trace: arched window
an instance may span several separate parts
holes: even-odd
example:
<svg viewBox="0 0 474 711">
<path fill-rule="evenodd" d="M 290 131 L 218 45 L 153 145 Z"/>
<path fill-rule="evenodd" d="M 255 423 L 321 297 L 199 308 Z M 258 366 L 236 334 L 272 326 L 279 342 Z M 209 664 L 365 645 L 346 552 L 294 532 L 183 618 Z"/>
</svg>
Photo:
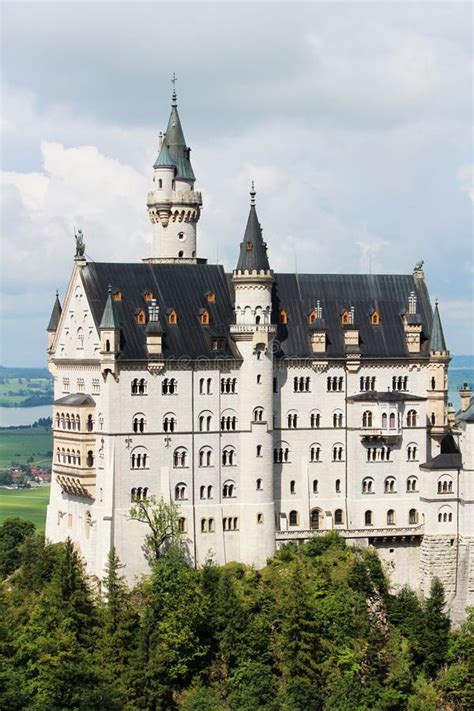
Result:
<svg viewBox="0 0 474 711">
<path fill-rule="evenodd" d="M 222 466 L 235 466 L 236 462 L 236 452 L 234 448 L 230 446 L 226 446 L 222 451 Z"/>
<path fill-rule="evenodd" d="M 263 415 L 264 411 L 262 407 L 256 407 L 253 412 L 253 421 L 255 422 L 259 422 L 263 421 Z"/>
<path fill-rule="evenodd" d="M 362 420 L 362 424 L 364 428 L 370 428 L 374 425 L 372 425 L 373 421 L 373 416 L 371 411 L 368 410 L 363 413 Z"/>
<path fill-rule="evenodd" d="M 332 452 L 332 461 L 335 462 L 339 461 L 343 461 L 343 457 L 344 451 L 343 446 L 341 443 L 337 443 L 333 445 Z"/>
<path fill-rule="evenodd" d="M 141 433 L 145 431 L 145 417 L 143 413 L 137 413 L 133 416 L 132 420 L 132 424 L 133 432 L 137 433 Z"/>
<path fill-rule="evenodd" d="M 343 523 L 343 513 L 342 509 L 336 509 L 334 513 L 334 524 L 337 525 L 342 525 Z"/>
<path fill-rule="evenodd" d="M 185 483 L 181 482 L 175 486 L 175 499 L 178 500 L 186 500 L 187 498 L 187 487 Z"/>
<path fill-rule="evenodd" d="M 148 468 L 148 453 L 146 448 L 142 446 L 138 446 L 133 449 L 130 456 L 131 465 L 131 469 L 143 469 Z"/>
<path fill-rule="evenodd" d="M 373 524 L 373 514 L 371 510 L 366 510 L 364 516 L 364 520 L 365 526 L 372 526 Z"/>
<path fill-rule="evenodd" d="M 176 417 L 174 413 L 166 413 L 163 418 L 163 432 L 175 432 L 177 427 L 177 422 Z"/>
<path fill-rule="evenodd" d="M 174 468 L 183 468 L 187 466 L 187 461 L 188 453 L 185 447 L 179 447 L 174 450 L 173 457 L 173 464 Z"/>
<path fill-rule="evenodd" d="M 407 461 L 417 461 L 418 457 L 418 451 L 416 443 L 409 443 L 407 447 Z"/>
<path fill-rule="evenodd" d="M 212 423 L 212 413 L 209 411 L 204 411 L 199 414 L 198 419 L 198 425 L 199 431 L 210 431 Z"/>
<path fill-rule="evenodd" d="M 184 517 L 180 517 L 178 520 L 178 528 L 179 532 L 184 533 L 186 532 L 186 520 Z"/>
<path fill-rule="evenodd" d="M 340 479 L 336 479 L 335 484 L 335 489 L 336 493 L 340 493 L 341 491 L 341 481 Z"/>
<path fill-rule="evenodd" d="M 280 442 L 274 449 L 274 463 L 285 463 L 289 462 L 290 452 L 289 445 L 285 442 Z"/>
<path fill-rule="evenodd" d="M 382 428 L 385 429 L 387 428 L 388 418 L 387 413 L 383 412 L 381 418 Z"/>
<path fill-rule="evenodd" d="M 407 427 L 416 427 L 417 425 L 417 415 L 416 411 L 412 409 L 408 411 L 406 419 L 406 423 Z"/>
<path fill-rule="evenodd" d="M 321 415 L 318 411 L 314 411 L 310 413 L 310 424 L 311 428 L 319 428 L 321 425 Z"/>
<path fill-rule="evenodd" d="M 205 499 L 206 497 L 206 487 L 203 485 L 201 485 L 200 488 L 200 499 Z"/>
<path fill-rule="evenodd" d="M 335 411 L 333 414 L 333 427 L 336 428 L 341 428 L 343 425 L 343 415 L 341 411 Z"/>
<path fill-rule="evenodd" d="M 231 480 L 228 480 L 224 482 L 222 492 L 223 498 L 234 498 L 236 495 L 236 489 L 235 482 Z"/>
<path fill-rule="evenodd" d="M 290 483 L 290 494 L 295 494 L 296 492 L 296 484 L 294 480 L 291 480 Z"/>
<path fill-rule="evenodd" d="M 222 431 L 235 431 L 237 428 L 237 416 L 233 410 L 225 410 L 221 416 L 220 423 Z"/>
<path fill-rule="evenodd" d="M 298 422 L 298 414 L 293 411 L 288 413 L 287 418 L 288 429 L 293 429 L 297 428 Z"/>
<path fill-rule="evenodd" d="M 374 489 L 374 480 L 370 477 L 365 477 L 362 481 L 362 493 L 367 494 L 373 493 Z"/>
<path fill-rule="evenodd" d="M 203 518 L 201 520 L 201 531 L 202 533 L 206 533 L 208 529 L 207 524 L 207 519 Z"/>
<path fill-rule="evenodd" d="M 208 521 L 208 531 L 210 532 L 214 532 L 215 528 L 214 524 L 214 520 L 213 518 L 209 518 Z"/>
<path fill-rule="evenodd" d="M 208 467 L 212 466 L 212 449 L 207 446 L 201 448 L 199 452 L 199 467 Z"/>
<path fill-rule="evenodd" d="M 416 492 L 418 488 L 417 483 L 418 485 L 418 481 L 416 476 L 411 476 L 407 478 L 407 492 Z"/>
<path fill-rule="evenodd" d="M 384 492 L 387 493 L 396 493 L 396 481 L 394 477 L 387 477 L 384 482 Z"/>
<path fill-rule="evenodd" d="M 314 479 L 312 485 L 313 494 L 318 494 L 318 480 Z"/>
<path fill-rule="evenodd" d="M 87 454 L 86 465 L 89 467 L 93 467 L 94 463 L 94 458 L 93 451 L 91 450 L 89 450 Z"/>
<path fill-rule="evenodd" d="M 440 494 L 453 493 L 453 480 L 450 476 L 444 475 L 438 480 L 438 493 Z"/>
<path fill-rule="evenodd" d="M 177 380 L 174 378 L 165 378 L 162 382 L 162 395 L 170 395 L 177 394 Z"/>
<path fill-rule="evenodd" d="M 289 514 L 289 525 L 292 526 L 298 526 L 298 512 L 294 510 L 291 510 Z"/>
<path fill-rule="evenodd" d="M 283 309 L 281 309 L 279 315 L 279 320 L 280 324 L 285 325 L 289 324 L 288 323 L 288 313 Z"/>
<path fill-rule="evenodd" d="M 256 457 L 261 457 L 262 455 L 262 445 L 260 444 L 256 446 Z"/>
<path fill-rule="evenodd" d="M 408 519 L 409 526 L 410 525 L 418 524 L 419 516 L 418 518 L 418 513 L 416 509 L 410 509 Z"/>
<path fill-rule="evenodd" d="M 321 448 L 320 444 L 316 443 L 315 443 L 310 446 L 310 462 L 317 462 L 321 461 Z"/>
<path fill-rule="evenodd" d="M 391 429 L 395 429 L 396 427 L 396 416 L 394 412 L 391 412 L 389 416 L 389 428 Z"/>
<path fill-rule="evenodd" d="M 318 509 L 313 509 L 310 514 L 310 526 L 311 530 L 318 530 L 321 528 L 322 516 L 322 512 Z"/>
<path fill-rule="evenodd" d="M 262 490 L 262 479 L 260 478 L 259 477 L 256 481 L 256 489 L 258 490 Z"/>
<path fill-rule="evenodd" d="M 378 311 L 373 311 L 371 314 L 371 324 L 374 325 L 379 325 L 380 323 L 380 316 Z"/>
<path fill-rule="evenodd" d="M 395 525 L 395 511 L 392 509 L 391 509 L 387 511 L 387 525 Z"/>
</svg>

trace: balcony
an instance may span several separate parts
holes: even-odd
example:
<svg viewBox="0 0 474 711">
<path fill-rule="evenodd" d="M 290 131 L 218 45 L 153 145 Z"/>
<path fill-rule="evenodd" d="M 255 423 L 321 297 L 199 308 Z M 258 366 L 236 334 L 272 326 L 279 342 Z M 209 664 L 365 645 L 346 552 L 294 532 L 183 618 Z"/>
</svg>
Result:
<svg viewBox="0 0 474 711">
<path fill-rule="evenodd" d="M 160 194 L 160 191 L 150 191 L 147 195 L 147 206 L 154 206 L 161 205 L 169 207 L 172 205 L 176 205 L 180 204 L 185 205 L 193 205 L 202 206 L 202 196 L 201 192 L 195 191 L 188 191 L 180 192 L 172 191 L 170 197 Z"/>
<path fill-rule="evenodd" d="M 399 441 L 402 437 L 403 431 L 401 427 L 385 428 L 365 427 L 361 428 L 360 435 L 361 439 L 367 441 L 383 441 L 387 443 L 394 443 Z"/>
<path fill-rule="evenodd" d="M 232 324 L 230 327 L 230 333 L 261 333 L 272 334 L 277 332 L 277 326 L 273 324 Z"/>
<path fill-rule="evenodd" d="M 360 538 L 373 539 L 408 538 L 419 537 L 424 534 L 424 524 L 413 524 L 415 525 L 398 527 L 395 525 L 381 528 L 377 527 L 369 527 L 361 529 L 350 529 L 342 528 L 338 525 L 331 529 L 313 529 L 288 530 L 276 531 L 275 536 L 277 543 L 283 543 L 295 540 L 307 541 L 314 537 L 319 537 L 327 534 L 332 531 L 337 531 L 340 536 L 346 539 L 355 539 Z"/>
</svg>

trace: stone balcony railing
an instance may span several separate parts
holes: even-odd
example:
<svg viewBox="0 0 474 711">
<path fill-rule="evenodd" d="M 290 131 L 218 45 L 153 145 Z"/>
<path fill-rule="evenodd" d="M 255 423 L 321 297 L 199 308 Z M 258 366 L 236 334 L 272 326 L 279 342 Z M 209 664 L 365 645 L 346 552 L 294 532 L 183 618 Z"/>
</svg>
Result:
<svg viewBox="0 0 474 711">
<path fill-rule="evenodd" d="M 166 205 L 187 204 L 202 205 L 202 196 L 201 192 L 195 191 L 188 191 L 180 192 L 172 191 L 169 199 L 166 198 L 157 191 L 150 191 L 147 195 L 147 205 L 168 204 Z"/>
<path fill-rule="evenodd" d="M 424 524 L 413 524 L 415 525 L 402 527 L 390 526 L 382 528 L 376 527 L 369 527 L 361 529 L 348 529 L 337 526 L 331 529 L 318 529 L 314 530 L 310 529 L 301 529 L 277 531 L 275 535 L 277 541 L 283 542 L 295 540 L 307 540 L 313 537 L 318 537 L 323 536 L 332 531 L 336 531 L 342 538 L 384 538 L 403 537 L 422 536 L 424 533 Z"/>
<path fill-rule="evenodd" d="M 402 427 L 383 428 L 371 427 L 364 427 L 360 429 L 360 437 L 363 439 L 382 439 L 386 441 L 395 441 L 399 440 L 402 436 L 403 432 Z"/>
<path fill-rule="evenodd" d="M 252 333 L 256 332 L 265 333 L 276 333 L 277 329 L 277 326 L 273 324 L 232 324 L 230 327 L 230 333 Z"/>
</svg>

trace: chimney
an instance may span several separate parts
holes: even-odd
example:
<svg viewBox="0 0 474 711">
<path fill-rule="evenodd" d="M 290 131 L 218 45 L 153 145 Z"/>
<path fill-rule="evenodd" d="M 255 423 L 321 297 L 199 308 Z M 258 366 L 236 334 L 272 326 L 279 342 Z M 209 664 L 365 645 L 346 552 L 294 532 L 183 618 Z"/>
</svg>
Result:
<svg viewBox="0 0 474 711">
<path fill-rule="evenodd" d="M 468 383 L 464 383 L 460 389 L 459 388 L 459 393 L 461 401 L 461 411 L 464 412 L 468 409 L 470 405 L 472 392 L 471 388 Z"/>
</svg>

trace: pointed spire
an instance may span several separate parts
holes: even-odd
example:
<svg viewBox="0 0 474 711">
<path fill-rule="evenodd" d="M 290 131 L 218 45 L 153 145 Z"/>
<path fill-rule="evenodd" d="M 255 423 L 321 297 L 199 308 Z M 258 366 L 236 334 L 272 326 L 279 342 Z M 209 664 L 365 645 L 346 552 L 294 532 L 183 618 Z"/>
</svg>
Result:
<svg viewBox="0 0 474 711">
<path fill-rule="evenodd" d="M 433 313 L 432 330 L 430 342 L 430 352 L 447 352 L 447 349 L 442 326 L 439 312 L 438 307 L 438 302 L 436 299 L 435 304 L 435 308 Z"/>
<path fill-rule="evenodd" d="M 255 204 L 255 197 L 256 193 L 254 183 L 252 180 L 250 195 L 250 210 L 243 241 L 241 245 L 239 258 L 237 266 L 237 271 L 270 271 L 266 245 L 263 239 L 261 227 L 257 216 Z"/>
<path fill-rule="evenodd" d="M 104 330 L 118 330 L 120 327 L 119 320 L 116 311 L 115 302 L 112 295 L 112 288 L 109 284 L 108 291 L 108 296 L 99 328 L 99 329 Z"/>
<path fill-rule="evenodd" d="M 56 296 L 47 330 L 49 332 L 55 332 L 59 324 L 60 316 L 61 318 L 62 309 L 59 298 L 59 293 L 57 289 Z"/>
<path fill-rule="evenodd" d="M 166 142 L 163 142 L 160 151 L 156 160 L 153 167 L 155 168 L 162 167 L 167 167 L 174 168 L 174 163 L 169 152 L 168 146 L 167 146 Z"/>
<path fill-rule="evenodd" d="M 176 178 L 194 182 L 195 178 L 190 159 L 190 149 L 187 147 L 177 107 L 177 98 L 175 86 L 176 77 L 173 73 L 172 81 L 173 87 L 171 111 L 161 150 L 154 167 L 158 165 L 174 165 L 176 169 Z M 163 163 L 158 162 L 165 146 L 168 154 L 160 159 L 167 162 Z M 168 162 L 171 158 L 171 163 Z"/>
</svg>

